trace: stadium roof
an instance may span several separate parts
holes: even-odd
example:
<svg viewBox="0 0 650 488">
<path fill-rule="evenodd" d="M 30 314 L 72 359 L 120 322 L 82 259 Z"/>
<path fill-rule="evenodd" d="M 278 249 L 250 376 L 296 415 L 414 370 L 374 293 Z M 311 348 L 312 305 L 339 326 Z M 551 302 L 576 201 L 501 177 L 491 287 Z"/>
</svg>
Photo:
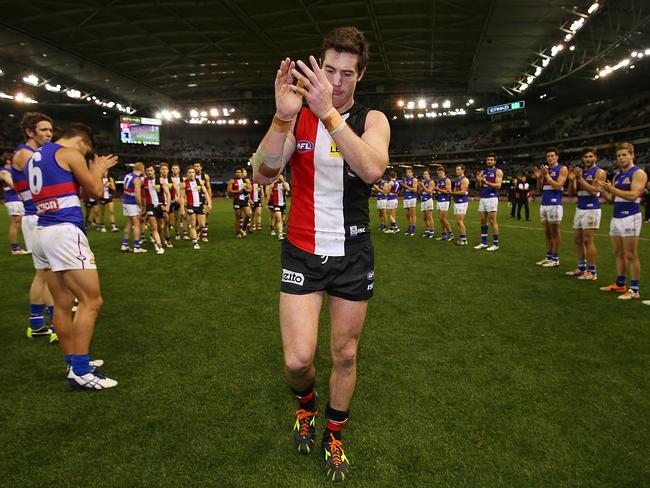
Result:
<svg viewBox="0 0 650 488">
<path fill-rule="evenodd" d="M 0 68 L 7 74 L 0 79 L 0 89 L 20 81 L 21 76 L 35 71 L 52 83 L 68 86 L 76 82 L 83 91 L 114 97 L 138 107 L 272 98 L 272 82 L 279 60 L 285 56 L 304 59 L 310 54 L 318 55 L 323 34 L 336 26 L 355 25 L 364 31 L 371 44 L 371 60 L 364 83 L 358 87 L 361 94 L 389 94 L 430 93 L 507 95 L 529 72 L 542 53 L 546 53 L 565 36 L 569 23 L 582 17 L 593 1 L 547 0 L 524 2 L 509 0 L 401 0 L 287 0 L 263 1 L 255 0 L 198 2 L 194 0 L 156 1 L 77 1 L 58 0 L 20 2 L 0 0 Z M 612 0 L 600 3 L 598 11 L 575 37 L 578 49 L 555 60 L 536 82 L 540 87 L 559 79 L 592 78 L 596 68 L 621 56 L 621 47 L 649 41 L 647 33 L 649 3 L 641 0 Z"/>
</svg>

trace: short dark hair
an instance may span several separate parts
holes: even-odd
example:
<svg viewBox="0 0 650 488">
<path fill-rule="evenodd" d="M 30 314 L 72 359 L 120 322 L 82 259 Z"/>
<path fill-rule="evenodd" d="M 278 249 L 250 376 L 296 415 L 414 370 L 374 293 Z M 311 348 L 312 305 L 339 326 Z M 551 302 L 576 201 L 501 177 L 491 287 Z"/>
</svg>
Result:
<svg viewBox="0 0 650 488">
<path fill-rule="evenodd" d="M 495 159 L 496 162 L 497 157 L 495 153 L 489 153 L 485 155 L 485 159 L 489 158 L 491 157 Z"/>
<path fill-rule="evenodd" d="M 582 149 L 581 155 L 583 156 L 589 153 L 593 153 L 595 155 L 598 153 L 594 147 L 586 147 Z"/>
<path fill-rule="evenodd" d="M 155 170 L 155 166 L 153 162 L 147 162 L 145 165 L 145 169 L 152 168 Z"/>
<path fill-rule="evenodd" d="M 234 168 L 234 172 L 241 171 L 243 171 L 243 167 L 239 166 L 237 166 Z"/>
<path fill-rule="evenodd" d="M 459 162 L 456 166 L 456 167 L 460 167 L 464 172 L 465 170 L 466 169 L 464 164 L 460 163 Z"/>
<path fill-rule="evenodd" d="M 23 115 L 21 122 L 21 127 L 26 141 L 29 137 L 27 134 L 27 129 L 35 131 L 38 123 L 42 121 L 46 121 L 52 123 L 52 119 L 48 116 L 44 114 L 37 112 L 28 112 Z"/>
<path fill-rule="evenodd" d="M 326 34 L 323 40 L 322 51 L 322 59 L 325 59 L 325 53 L 328 49 L 332 49 L 339 53 L 344 52 L 358 55 L 357 67 L 357 71 L 360 75 L 365 69 L 369 59 L 368 43 L 363 33 L 355 27 L 348 26 L 337 28 Z"/>
<path fill-rule="evenodd" d="M 397 176 L 397 172 L 393 170 L 393 171 L 390 172 L 390 178 L 396 178 Z"/>
<path fill-rule="evenodd" d="M 92 130 L 88 125 L 81 123 L 76 122 L 69 125 L 62 131 L 61 138 L 67 139 L 75 137 L 81 137 L 91 148 L 95 148 L 97 145 L 97 140 L 95 135 Z"/>
<path fill-rule="evenodd" d="M 552 152 L 556 154 L 557 155 L 559 155 L 559 150 L 555 147 L 550 147 L 545 150 L 545 154 L 551 153 Z"/>
<path fill-rule="evenodd" d="M 2 163 L 3 165 L 8 162 L 12 162 L 11 161 L 13 158 L 13 153 L 8 151 L 3 153 L 2 154 Z"/>
<path fill-rule="evenodd" d="M 165 167 L 169 168 L 169 166 L 167 162 L 161 162 L 160 164 L 160 168 Z"/>
</svg>

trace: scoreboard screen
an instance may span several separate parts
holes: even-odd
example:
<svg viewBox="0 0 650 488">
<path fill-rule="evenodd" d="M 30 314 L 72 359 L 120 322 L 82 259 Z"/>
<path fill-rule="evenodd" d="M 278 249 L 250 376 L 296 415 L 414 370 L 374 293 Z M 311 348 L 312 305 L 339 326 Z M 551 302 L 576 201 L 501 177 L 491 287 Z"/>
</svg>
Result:
<svg viewBox="0 0 650 488">
<path fill-rule="evenodd" d="M 140 117 L 120 116 L 120 139 L 122 143 L 129 144 L 152 145 L 160 145 L 160 128 L 162 121 L 158 119 Z"/>
</svg>

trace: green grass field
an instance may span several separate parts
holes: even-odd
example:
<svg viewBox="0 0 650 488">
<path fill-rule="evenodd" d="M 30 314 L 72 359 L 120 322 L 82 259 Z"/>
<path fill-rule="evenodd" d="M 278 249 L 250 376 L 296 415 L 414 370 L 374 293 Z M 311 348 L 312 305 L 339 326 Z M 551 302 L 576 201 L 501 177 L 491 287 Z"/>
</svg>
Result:
<svg viewBox="0 0 650 488">
<path fill-rule="evenodd" d="M 536 206 L 532 206 L 533 223 L 512 221 L 501 203 L 502 249 L 492 254 L 425 239 L 373 233 L 376 256 L 376 284 L 359 353 L 359 382 L 345 436 L 352 465 L 348 486 L 539 487 L 649 486 L 650 480 L 650 308 L 638 302 L 622 302 L 597 290 L 615 276 L 608 233 L 611 208 L 607 205 L 598 239 L 600 279 L 597 283 L 580 282 L 563 274 L 576 265 L 570 230 L 574 207 L 567 205 L 561 269 L 544 269 L 533 265 L 546 251 Z M 11 256 L 6 245 L 0 255 L 3 319 L 0 323 L 0 447 L 0 486 L 40 486 L 172 486 L 303 487 L 326 486 L 320 451 L 303 458 L 293 448 L 290 433 L 294 403 L 283 377 L 277 310 L 279 283 L 279 245 L 266 231 L 241 242 L 234 238 L 231 204 L 219 200 L 210 219 L 210 244 L 195 252 L 185 240 L 162 256 L 119 253 L 119 234 L 88 232 L 98 261 L 105 304 L 99 318 L 91 353 L 107 362 L 103 370 L 121 383 L 114 391 L 71 393 L 64 378 L 65 368 L 60 350 L 43 340 L 26 340 L 28 289 L 33 273 L 30 257 Z M 323 312 L 317 386 L 325 401 L 329 358 L 327 314 Z M 643 269 L 641 295 L 650 299 L 650 225 L 644 225 L 640 250 Z M 471 245 L 478 242 L 477 202 L 471 203 L 467 218 Z M 6 240 L 7 216 L 0 211 L 0 236 Z M 319 415 L 319 436 L 325 423 Z"/>
</svg>

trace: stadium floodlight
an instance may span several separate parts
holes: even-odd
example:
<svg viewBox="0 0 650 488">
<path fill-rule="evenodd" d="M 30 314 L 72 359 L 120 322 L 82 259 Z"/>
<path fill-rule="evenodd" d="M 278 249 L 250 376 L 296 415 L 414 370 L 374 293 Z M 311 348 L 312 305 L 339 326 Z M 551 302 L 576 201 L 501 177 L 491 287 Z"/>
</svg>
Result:
<svg viewBox="0 0 650 488">
<path fill-rule="evenodd" d="M 590 15 L 597 11 L 599 7 L 599 3 L 598 2 L 594 2 L 589 8 L 587 11 L 589 15 Z"/>
<path fill-rule="evenodd" d="M 73 89 L 68 89 L 66 92 L 67 96 L 71 98 L 77 99 L 81 98 L 81 93 L 79 90 Z"/>
<path fill-rule="evenodd" d="M 419 113 L 417 114 L 418 118 L 423 118 L 424 116 L 424 114 L 423 113 Z"/>
<path fill-rule="evenodd" d="M 397 106 L 400 108 L 403 108 L 404 106 L 404 101 L 401 99 L 400 98 L 397 102 Z"/>
<path fill-rule="evenodd" d="M 418 102 L 418 107 L 419 109 L 423 109 L 426 108 L 426 100 L 422 99 L 419 99 Z"/>
<path fill-rule="evenodd" d="M 431 104 L 431 108 L 433 109 L 437 109 L 439 108 L 439 104 L 436 102 L 435 102 Z"/>
<path fill-rule="evenodd" d="M 39 79 L 36 75 L 32 74 L 28 74 L 30 75 L 27 75 L 22 78 L 24 83 L 34 86 L 37 86 L 39 83 Z"/>
<path fill-rule="evenodd" d="M 4 72 L 1 68 L 0 70 L 0 76 L 3 76 L 4 74 Z"/>
<path fill-rule="evenodd" d="M 546 57 L 542 60 L 542 65 L 543 67 L 547 67 L 550 62 L 550 58 Z"/>
<path fill-rule="evenodd" d="M 524 82 L 522 83 L 521 83 L 519 87 L 519 91 L 524 91 L 528 88 L 529 84 Z"/>
<path fill-rule="evenodd" d="M 468 104 L 473 105 L 475 103 L 474 99 L 469 99 L 468 102 Z"/>
<path fill-rule="evenodd" d="M 208 113 L 207 111 L 201 111 L 200 114 L 201 117 L 207 117 Z"/>
<path fill-rule="evenodd" d="M 570 46 L 569 50 L 572 51 L 574 51 L 576 49 L 575 45 L 571 45 L 573 46 Z"/>
<path fill-rule="evenodd" d="M 260 124 L 259 123 L 259 122 L 256 118 L 253 123 L 256 125 Z"/>
<path fill-rule="evenodd" d="M 542 67 L 537 66 L 535 70 L 534 76 L 538 76 L 542 73 L 543 69 Z"/>
<path fill-rule="evenodd" d="M 577 31 L 584 26 L 585 22 L 585 18 L 584 17 L 580 17 L 580 18 L 576 20 L 571 24 L 570 29 L 573 33 Z"/>
<path fill-rule="evenodd" d="M 177 119 L 181 118 L 181 114 L 177 111 L 175 110 L 171 112 L 173 118 Z"/>
<path fill-rule="evenodd" d="M 25 97 L 23 93 L 19 92 L 14 97 L 14 99 L 18 102 L 23 102 Z"/>
<path fill-rule="evenodd" d="M 450 108 L 451 106 L 451 101 L 449 100 L 445 100 L 442 105 L 443 108 Z"/>
<path fill-rule="evenodd" d="M 634 58 L 637 57 L 637 53 L 638 55 L 637 51 L 632 51 L 631 56 L 632 57 Z"/>
<path fill-rule="evenodd" d="M 645 49 L 644 53 L 646 56 L 650 56 L 650 49 Z"/>
<path fill-rule="evenodd" d="M 61 90 L 61 86 L 60 84 L 52 85 L 48 83 L 46 83 L 45 86 L 46 90 L 47 90 L 51 92 L 60 92 Z"/>
<path fill-rule="evenodd" d="M 12 99 L 15 98 L 11 95 L 7 94 L 3 92 L 0 92 L 0 98 L 7 99 Z"/>
<path fill-rule="evenodd" d="M 551 57 L 553 57 L 557 55 L 558 53 L 564 49 L 564 45 L 560 43 L 556 45 L 551 48 Z"/>
<path fill-rule="evenodd" d="M 413 109 L 415 106 L 415 102 L 411 101 L 408 101 L 407 105 L 406 106 L 407 109 Z"/>
<path fill-rule="evenodd" d="M 226 108 L 224 108 L 222 112 L 224 116 L 229 116 L 230 114 L 228 109 Z"/>
<path fill-rule="evenodd" d="M 198 110 L 194 109 L 191 109 L 190 112 L 190 117 L 193 118 L 198 118 L 199 116 L 199 114 Z"/>
<path fill-rule="evenodd" d="M 212 108 L 209 110 L 210 116 L 215 117 L 219 116 L 219 110 L 216 108 Z"/>
<path fill-rule="evenodd" d="M 526 79 L 526 83 L 530 85 L 534 81 L 535 77 L 531 75 L 528 75 Z"/>
<path fill-rule="evenodd" d="M 234 125 L 236 121 L 234 119 L 230 119 L 229 121 L 228 119 L 228 124 L 230 125 Z"/>
<path fill-rule="evenodd" d="M 154 116 L 155 116 L 156 119 L 161 119 L 163 118 L 162 113 L 163 112 L 156 112 Z"/>
<path fill-rule="evenodd" d="M 565 35 L 564 40 L 565 42 L 569 42 L 573 37 L 573 34 L 569 33 Z"/>
</svg>

